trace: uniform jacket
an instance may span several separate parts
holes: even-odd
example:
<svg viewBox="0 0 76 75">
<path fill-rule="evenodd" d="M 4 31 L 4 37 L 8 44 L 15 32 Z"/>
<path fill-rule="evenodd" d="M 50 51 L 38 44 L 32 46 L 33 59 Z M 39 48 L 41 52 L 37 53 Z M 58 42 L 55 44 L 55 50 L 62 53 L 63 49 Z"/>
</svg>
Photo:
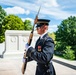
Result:
<svg viewBox="0 0 76 75">
<path fill-rule="evenodd" d="M 38 39 L 36 43 L 35 48 L 31 47 L 28 49 L 27 54 L 28 57 L 36 61 L 37 63 L 36 75 L 55 75 L 55 71 L 53 65 L 51 61 L 53 57 L 54 49 L 54 40 L 53 42 L 52 37 L 51 39 L 48 35 L 48 33 L 44 35 L 43 38 L 39 39 L 41 38 Z"/>
</svg>

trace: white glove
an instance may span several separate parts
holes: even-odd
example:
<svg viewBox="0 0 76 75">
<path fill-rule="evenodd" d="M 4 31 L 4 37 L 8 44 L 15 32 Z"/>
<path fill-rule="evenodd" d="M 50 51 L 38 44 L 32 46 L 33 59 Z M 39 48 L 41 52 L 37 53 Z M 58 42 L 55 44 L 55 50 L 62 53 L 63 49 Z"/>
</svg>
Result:
<svg viewBox="0 0 76 75">
<path fill-rule="evenodd" d="M 25 45 L 25 51 L 27 51 L 29 47 L 29 44 L 27 42 Z"/>
<path fill-rule="evenodd" d="M 26 62 L 26 60 L 27 59 L 23 58 L 23 62 Z"/>
<path fill-rule="evenodd" d="M 26 62 L 26 52 L 24 52 L 23 61 L 24 62 Z"/>
</svg>

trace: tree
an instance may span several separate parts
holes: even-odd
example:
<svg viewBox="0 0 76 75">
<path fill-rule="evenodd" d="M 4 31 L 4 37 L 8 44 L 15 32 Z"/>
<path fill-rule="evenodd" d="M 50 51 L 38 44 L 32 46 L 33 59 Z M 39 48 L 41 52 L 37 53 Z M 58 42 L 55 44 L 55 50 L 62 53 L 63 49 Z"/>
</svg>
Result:
<svg viewBox="0 0 76 75">
<path fill-rule="evenodd" d="M 4 18 L 3 27 L 5 33 L 5 30 L 24 30 L 24 24 L 22 20 L 20 20 L 22 19 L 17 16 L 11 14 L 11 15 L 6 16 L 5 20 Z"/>
<path fill-rule="evenodd" d="M 71 46 L 71 48 L 74 52 L 75 58 L 76 60 L 76 17 L 72 16 L 71 16 L 69 17 L 68 18 L 68 19 L 63 20 L 59 26 L 58 25 L 58 29 L 55 34 L 56 35 L 56 39 L 54 39 L 58 42 L 56 43 L 60 45 L 58 46 L 57 44 L 56 47 L 57 51 L 60 47 L 60 51 L 61 49 L 63 53 L 66 48 L 66 46 Z"/>
<path fill-rule="evenodd" d="M 3 21 L 6 15 L 6 11 L 5 13 L 4 9 L 2 9 L 1 5 L 0 8 L 0 36 L 2 36 L 2 27 Z"/>
<path fill-rule="evenodd" d="M 4 35 L 2 29 L 3 22 L 6 15 L 6 13 L 2 8 L 0 5 L 0 42 L 1 44 L 4 40 Z"/>
<path fill-rule="evenodd" d="M 24 23 L 24 29 L 27 30 L 31 30 L 32 28 L 31 21 L 29 20 L 25 20 Z"/>
</svg>

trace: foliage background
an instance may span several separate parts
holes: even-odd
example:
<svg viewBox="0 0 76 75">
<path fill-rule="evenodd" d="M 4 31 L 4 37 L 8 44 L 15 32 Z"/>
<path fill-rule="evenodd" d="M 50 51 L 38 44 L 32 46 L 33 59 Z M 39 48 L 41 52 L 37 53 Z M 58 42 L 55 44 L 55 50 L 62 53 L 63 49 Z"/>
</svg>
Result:
<svg viewBox="0 0 76 75">
<path fill-rule="evenodd" d="M 75 16 L 71 16 L 66 19 L 62 21 L 60 25 L 58 25 L 58 29 L 55 33 L 56 36 L 55 39 L 57 43 L 56 44 L 56 50 L 55 54 L 58 55 L 59 55 L 65 58 L 70 59 L 76 59 L 76 17 Z"/>
</svg>

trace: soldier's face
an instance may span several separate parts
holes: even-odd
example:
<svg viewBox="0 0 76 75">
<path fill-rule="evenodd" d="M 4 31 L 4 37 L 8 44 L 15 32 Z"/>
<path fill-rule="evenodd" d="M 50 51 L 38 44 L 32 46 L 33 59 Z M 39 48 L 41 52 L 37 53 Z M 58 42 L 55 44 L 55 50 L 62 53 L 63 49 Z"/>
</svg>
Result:
<svg viewBox="0 0 76 75">
<path fill-rule="evenodd" d="M 42 27 L 37 27 L 37 33 L 40 34 L 41 28 Z"/>
<path fill-rule="evenodd" d="M 45 26 L 40 26 L 42 27 L 37 27 L 37 33 L 41 35 L 43 34 L 45 30 L 44 27 Z"/>
</svg>

